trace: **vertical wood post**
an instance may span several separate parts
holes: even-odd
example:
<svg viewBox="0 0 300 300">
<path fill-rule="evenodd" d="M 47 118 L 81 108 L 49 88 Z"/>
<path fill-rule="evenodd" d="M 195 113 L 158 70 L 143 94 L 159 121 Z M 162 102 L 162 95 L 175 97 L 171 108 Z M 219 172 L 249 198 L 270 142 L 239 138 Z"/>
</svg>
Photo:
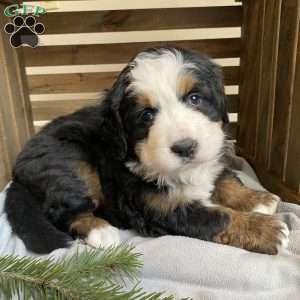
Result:
<svg viewBox="0 0 300 300">
<path fill-rule="evenodd" d="M 9 42 L 9 36 L 4 32 L 3 28 L 9 19 L 4 16 L 3 12 L 5 8 L 5 4 L 0 3 L 0 189 L 2 189 L 10 179 L 12 167 L 17 155 L 24 144 L 33 133 L 33 126 L 31 108 L 28 91 L 25 72 L 20 51 L 12 48 Z"/>
<path fill-rule="evenodd" d="M 237 144 L 240 152 L 254 167 L 263 184 L 272 191 L 280 195 L 284 200 L 300 204 L 300 151 L 299 146 L 300 134 L 300 95 L 299 91 L 300 81 L 299 31 L 300 27 L 300 0 L 243 0 L 243 17 L 241 70 L 242 82 L 240 88 L 240 108 Z"/>
</svg>

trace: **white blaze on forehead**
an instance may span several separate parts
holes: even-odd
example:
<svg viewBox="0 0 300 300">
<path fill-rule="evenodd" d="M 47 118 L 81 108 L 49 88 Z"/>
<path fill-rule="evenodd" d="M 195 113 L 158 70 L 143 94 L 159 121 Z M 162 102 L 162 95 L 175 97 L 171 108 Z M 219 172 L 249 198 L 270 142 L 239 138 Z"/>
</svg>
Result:
<svg viewBox="0 0 300 300">
<path fill-rule="evenodd" d="M 150 53 L 146 52 L 139 54 L 135 60 L 135 66 L 131 71 L 131 78 L 132 82 L 128 88 L 134 93 L 149 94 L 153 98 L 157 105 L 164 106 L 163 104 L 170 105 L 178 99 L 176 94 L 178 81 L 182 75 L 196 68 L 194 64 L 184 61 L 182 53 L 175 49 L 171 51 L 166 49 L 159 52 Z"/>
</svg>

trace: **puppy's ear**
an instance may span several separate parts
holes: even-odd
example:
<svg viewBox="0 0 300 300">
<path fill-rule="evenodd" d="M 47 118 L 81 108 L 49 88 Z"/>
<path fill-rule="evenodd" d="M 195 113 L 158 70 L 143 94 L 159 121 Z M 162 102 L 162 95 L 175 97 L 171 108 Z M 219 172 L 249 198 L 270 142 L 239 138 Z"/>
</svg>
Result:
<svg viewBox="0 0 300 300">
<path fill-rule="evenodd" d="M 128 83 L 128 77 L 129 67 L 126 67 L 120 74 L 113 86 L 109 91 L 104 101 L 105 109 L 104 123 L 103 130 L 103 137 L 105 141 L 106 151 L 109 156 L 118 160 L 124 160 L 126 156 L 127 152 L 127 140 L 122 121 L 119 111 L 121 103 L 125 96 L 126 90 Z"/>
<path fill-rule="evenodd" d="M 224 87 L 223 88 L 223 94 L 222 92 L 223 96 L 222 98 L 223 100 L 221 102 L 221 106 L 222 120 L 224 124 L 228 124 L 229 122 L 228 112 L 227 107 L 227 99 L 225 94 Z"/>
<path fill-rule="evenodd" d="M 221 69 L 219 66 L 215 65 L 215 67 L 213 69 L 215 82 L 215 86 L 214 90 L 215 96 L 218 102 L 219 108 L 220 110 L 223 123 L 225 124 L 229 123 L 229 120 L 227 108 L 227 101 L 225 93 L 224 85 L 223 76 Z"/>
</svg>

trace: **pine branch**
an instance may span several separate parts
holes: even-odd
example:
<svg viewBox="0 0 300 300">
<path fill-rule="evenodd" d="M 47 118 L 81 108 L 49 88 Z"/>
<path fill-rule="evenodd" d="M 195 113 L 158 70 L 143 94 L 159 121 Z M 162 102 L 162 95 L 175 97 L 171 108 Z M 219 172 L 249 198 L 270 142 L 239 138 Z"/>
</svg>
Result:
<svg viewBox="0 0 300 300">
<path fill-rule="evenodd" d="M 0 257 L 0 296 L 4 296 L 7 299 L 12 299 L 14 295 L 21 299 L 45 300 L 48 299 L 63 300 L 67 299 L 76 300 L 169 300 L 175 299 L 171 296 L 167 297 L 163 297 L 162 293 L 145 293 L 137 285 L 127 292 L 123 286 L 117 283 L 119 279 L 129 278 L 131 280 L 136 280 L 137 274 L 142 264 L 139 260 L 140 254 L 134 253 L 132 247 L 126 246 L 120 246 L 115 248 L 110 248 L 102 252 L 94 250 L 75 254 L 62 262 L 55 262 L 51 259 L 46 260 L 27 257 L 18 257 L 10 256 Z"/>
<path fill-rule="evenodd" d="M 102 252 L 92 251 L 86 251 L 80 254 L 76 254 L 71 257 L 71 258 L 64 261 L 64 267 L 67 272 L 71 271 L 72 272 L 76 271 L 80 272 L 85 277 L 85 273 L 92 274 L 96 277 L 101 279 L 116 278 L 116 279 L 125 277 L 132 280 L 137 280 L 138 272 L 142 266 L 142 263 L 139 259 L 142 254 L 135 253 L 133 247 L 129 246 L 123 246 L 121 245 L 116 247 L 110 247 L 106 249 Z M 80 259 L 77 258 L 80 255 Z"/>
</svg>

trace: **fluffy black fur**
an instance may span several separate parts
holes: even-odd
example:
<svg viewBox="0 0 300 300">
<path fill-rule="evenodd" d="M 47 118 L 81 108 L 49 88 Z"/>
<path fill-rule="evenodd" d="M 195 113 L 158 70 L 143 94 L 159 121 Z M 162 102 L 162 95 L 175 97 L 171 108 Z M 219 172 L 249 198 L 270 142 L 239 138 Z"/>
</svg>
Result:
<svg viewBox="0 0 300 300">
<path fill-rule="evenodd" d="M 152 124 L 140 120 L 136 115 L 140 108 L 136 107 L 133 100 L 125 93 L 128 80 L 126 75 L 131 65 L 129 64 L 122 72 L 102 104 L 92 107 L 87 107 L 67 116 L 57 118 L 38 133 L 28 142 L 18 157 L 13 172 L 13 182 L 8 190 L 5 208 L 8 218 L 13 230 L 24 242 L 27 248 L 37 253 L 47 253 L 57 248 L 69 246 L 70 241 L 69 226 L 76 216 L 82 212 L 93 211 L 96 216 L 100 216 L 119 228 L 133 228 L 145 235 L 157 236 L 166 234 L 183 235 L 211 241 L 215 235 L 223 230 L 229 220 L 226 214 L 201 206 L 198 201 L 164 214 L 148 207 L 144 200 L 147 194 L 162 194 L 167 192 L 168 187 L 158 186 L 156 182 L 147 182 L 132 173 L 125 167 L 124 162 L 137 159 L 133 147 L 138 141 L 147 137 L 148 129 Z M 219 69 L 205 58 L 181 49 L 186 59 L 197 64 L 202 82 L 207 88 L 204 97 L 208 101 L 201 109 L 214 121 L 228 121 L 221 75 Z M 84 161 L 98 171 L 105 200 L 105 204 L 97 209 L 87 194 L 87 188 L 77 175 L 75 167 L 77 161 Z"/>
</svg>

